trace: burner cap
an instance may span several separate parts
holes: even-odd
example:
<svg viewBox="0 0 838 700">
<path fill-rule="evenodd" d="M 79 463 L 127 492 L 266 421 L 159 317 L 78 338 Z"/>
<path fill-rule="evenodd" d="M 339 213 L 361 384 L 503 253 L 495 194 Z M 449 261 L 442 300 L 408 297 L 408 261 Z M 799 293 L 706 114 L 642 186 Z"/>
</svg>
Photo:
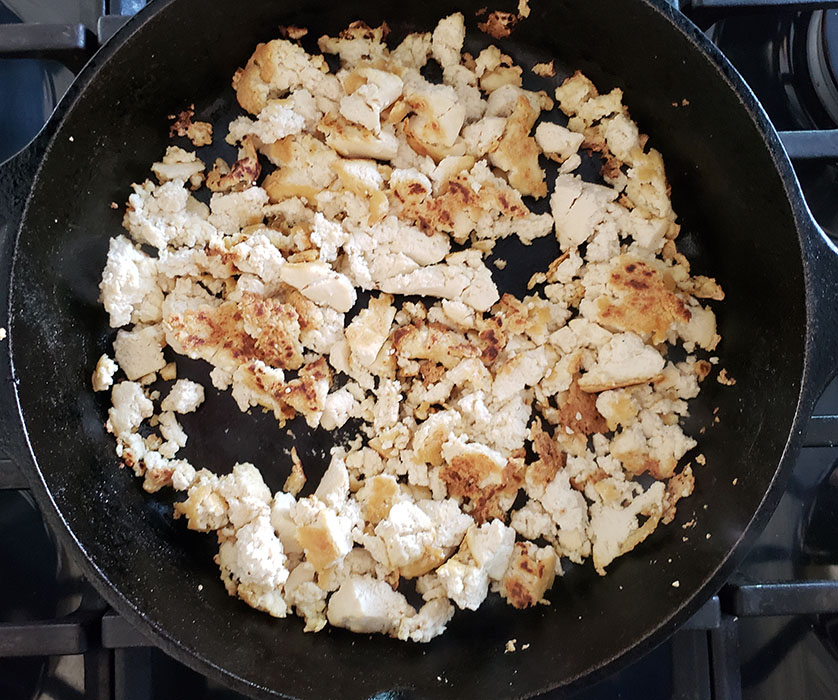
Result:
<svg viewBox="0 0 838 700">
<path fill-rule="evenodd" d="M 817 95 L 823 107 L 837 126 L 838 124 L 838 10 L 815 11 L 810 22 L 807 39 L 807 58 L 813 84 Z"/>
</svg>

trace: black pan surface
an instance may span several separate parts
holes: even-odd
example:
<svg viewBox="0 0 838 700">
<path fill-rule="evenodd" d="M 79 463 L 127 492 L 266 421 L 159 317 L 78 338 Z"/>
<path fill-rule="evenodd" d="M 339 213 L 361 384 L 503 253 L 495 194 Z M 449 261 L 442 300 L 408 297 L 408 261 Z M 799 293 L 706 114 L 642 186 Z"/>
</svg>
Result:
<svg viewBox="0 0 838 700">
<path fill-rule="evenodd" d="M 813 332 L 811 269 L 802 247 L 813 245 L 790 169 L 776 138 L 746 87 L 697 31 L 665 5 L 646 0 L 531 0 L 532 14 L 500 46 L 523 66 L 554 58 L 560 71 L 555 80 L 532 79 L 531 86 L 550 87 L 578 67 L 603 90 L 622 86 L 632 115 L 664 155 L 683 234 L 678 243 L 698 272 L 717 276 L 728 296 L 718 308 L 721 363 L 738 382 L 732 388 L 710 381 L 693 405 L 692 427 L 709 426 L 699 443 L 708 465 L 698 469 L 696 493 L 680 507 L 678 518 L 598 578 L 591 566 L 571 567 L 550 593 L 551 606 L 521 612 L 490 598 L 478 614 L 458 613 L 445 635 L 424 646 L 333 630 L 304 635 L 298 619 L 275 620 L 226 595 L 211 560 L 215 543 L 173 522 L 170 496 L 145 494 L 128 470 L 121 469 L 103 427 L 109 398 L 91 392 L 89 378 L 97 357 L 109 348 L 113 334 L 96 299 L 109 238 L 120 232 L 121 211 L 111 210 L 110 202 L 124 203 L 131 182 L 143 180 L 169 143 L 167 115 L 194 102 L 198 116 L 214 122 L 218 133 L 236 112 L 230 78 L 259 41 L 276 37 L 280 23 L 309 27 L 310 38 L 337 31 L 359 17 L 374 26 L 386 19 L 396 40 L 409 31 L 429 30 L 453 7 L 434 0 L 417 5 L 370 0 L 360 3 L 262 1 L 236 5 L 218 0 L 160 0 L 129 23 L 92 61 L 51 123 L 51 143 L 41 162 L 19 230 L 11 285 L 10 336 L 16 395 L 26 439 L 20 451 L 30 463 L 35 494 L 108 601 L 173 656 L 258 697 L 360 698 L 397 690 L 386 697 L 522 697 L 596 678 L 652 648 L 714 592 L 774 505 L 814 392 L 807 377 Z M 295 428 L 295 438 L 285 434 L 268 415 L 241 415 L 228 395 L 211 396 L 198 413 L 183 420 L 191 439 L 185 455 L 197 465 L 228 472 L 234 461 L 254 460 L 275 490 L 288 474 L 287 449 L 297 444 L 309 469 L 327 455 L 330 436 Z M 512 259 L 500 282 L 513 289 L 553 257 L 549 248 L 537 247 Z M 207 382 L 205 365 L 183 361 L 180 373 Z M 481 1 L 457 4 L 473 31 Z M 528 650 L 504 655 L 505 642 L 513 637 Z M 487 41 L 476 32 L 467 39 L 473 47 Z"/>
</svg>

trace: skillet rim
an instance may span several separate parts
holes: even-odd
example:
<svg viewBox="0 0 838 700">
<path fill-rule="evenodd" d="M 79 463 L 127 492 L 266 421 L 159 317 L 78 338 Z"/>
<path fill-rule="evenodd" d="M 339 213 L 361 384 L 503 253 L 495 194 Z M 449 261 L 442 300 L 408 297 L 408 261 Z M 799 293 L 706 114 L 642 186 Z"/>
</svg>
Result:
<svg viewBox="0 0 838 700">
<path fill-rule="evenodd" d="M 707 60 L 736 96 L 759 132 L 783 184 L 798 238 L 804 282 L 807 338 L 805 342 L 800 387 L 790 431 L 769 486 L 745 529 L 714 570 L 669 618 L 658 621 L 640 641 L 624 652 L 602 660 L 599 666 L 589 673 L 580 675 L 555 688 L 567 690 L 596 682 L 637 660 L 666 639 L 684 622 L 723 584 L 769 519 L 781 495 L 802 439 L 806 420 L 817 396 L 817 389 L 811 389 L 815 360 L 815 331 L 813 263 L 810 248 L 813 224 L 789 160 L 775 130 L 753 92 L 723 54 L 687 17 L 663 0 L 637 0 L 659 14 Z M 22 429 L 14 437 L 18 443 L 16 453 L 28 463 L 24 472 L 44 516 L 105 600 L 156 646 L 177 660 L 207 676 L 247 693 L 267 698 L 292 697 L 248 680 L 212 662 L 150 618 L 118 589 L 92 559 L 67 522 L 47 486 L 30 442 L 17 389 L 17 382 L 13 381 L 13 414 Z M 33 189 L 56 137 L 66 117 L 91 84 L 95 83 L 99 71 L 146 23 L 178 0 L 157 0 L 132 17 L 86 64 L 35 141 L 44 149 L 37 157 L 37 167 L 23 211 L 13 230 L 14 240 L 9 287 L 8 318 L 12 318 L 11 305 L 19 240 L 27 219 Z M 14 338 L 11 334 L 8 347 L 11 376 L 15 377 Z"/>
</svg>

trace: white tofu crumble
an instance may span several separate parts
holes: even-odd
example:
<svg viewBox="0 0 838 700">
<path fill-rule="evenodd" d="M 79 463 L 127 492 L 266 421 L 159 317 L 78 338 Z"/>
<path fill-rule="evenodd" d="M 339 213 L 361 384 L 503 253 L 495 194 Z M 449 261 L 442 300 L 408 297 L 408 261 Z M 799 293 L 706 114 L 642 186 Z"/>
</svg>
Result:
<svg viewBox="0 0 838 700">
<path fill-rule="evenodd" d="M 92 378 L 92 386 L 95 392 L 105 391 L 113 385 L 113 377 L 120 367 L 106 354 L 102 354 L 97 362 Z"/>
<path fill-rule="evenodd" d="M 193 381 L 186 379 L 177 380 L 161 403 L 161 409 L 164 411 L 171 411 L 183 414 L 193 412 L 202 404 L 205 398 L 204 387 Z"/>
<path fill-rule="evenodd" d="M 629 116 L 618 88 L 603 96 L 581 72 L 565 79 L 552 96 L 522 88 L 523 69 L 493 44 L 474 56 L 464 53 L 467 20 L 459 11 L 390 49 L 386 29 L 355 22 L 336 37 L 319 37 L 320 52 L 338 56 L 339 70 L 285 38 L 260 44 L 232 82 L 242 114 L 229 123 L 225 141 L 239 147 L 238 162 L 206 164 L 197 153 L 172 146 L 151 167 L 154 179 L 133 185 L 123 221 L 127 234 L 110 239 L 99 295 L 114 334 L 112 356 L 101 354 L 91 375 L 93 390 L 112 396 L 105 427 L 116 439 L 116 454 L 152 494 L 167 486 L 184 493 L 173 509 L 190 530 L 215 534 L 220 579 L 229 594 L 278 619 L 295 613 L 310 633 L 331 626 L 423 644 L 442 634 L 455 614 L 478 610 L 491 595 L 518 609 L 549 603 L 554 578 L 570 565 L 592 566 L 600 575 L 675 516 L 677 501 L 693 493 L 695 474 L 685 459 L 697 443 L 680 424 L 719 359 L 705 359 L 720 343 L 712 304 L 725 296 L 713 278 L 695 276 L 674 243 L 679 231 L 661 158 Z M 195 425 L 212 390 L 229 391 L 239 410 L 263 409 L 290 438 L 267 464 L 235 463 L 229 473 L 214 473 L 182 458 L 193 446 L 182 424 Z M 519 256 L 531 256 L 533 242 L 552 249 L 520 296 L 505 293 L 503 278 L 518 265 L 513 249 L 494 257 L 497 241 L 514 236 Z M 302 430 L 334 431 L 336 444 L 321 478 L 299 445 L 282 452 Z M 212 387 L 184 378 L 179 356 L 205 361 Z M 577 176 L 584 152 L 597 151 L 603 165 L 599 182 Z M 431 82 L 420 72 L 431 57 L 442 69 L 441 82 Z M 414 608 L 403 593 L 414 589 L 424 602 Z M 668 360 L 671 345 L 687 353 L 683 361 Z M 260 470 L 284 486 L 272 492 Z M 553 64 L 539 64 L 542 77 L 555 75 Z M 532 208 L 534 200 L 545 198 L 550 210 Z"/>
</svg>

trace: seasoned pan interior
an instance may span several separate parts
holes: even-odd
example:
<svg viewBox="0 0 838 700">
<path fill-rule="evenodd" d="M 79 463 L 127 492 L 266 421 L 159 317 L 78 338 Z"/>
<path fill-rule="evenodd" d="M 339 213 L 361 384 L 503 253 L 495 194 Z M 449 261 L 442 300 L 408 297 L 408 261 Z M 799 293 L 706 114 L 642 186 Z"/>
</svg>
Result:
<svg viewBox="0 0 838 700">
<path fill-rule="evenodd" d="M 275 37 L 280 23 L 309 27 L 309 40 L 361 18 L 373 26 L 386 19 L 396 40 L 409 31 L 430 30 L 453 6 L 443 2 L 393 3 L 376 0 L 359 3 L 253 1 L 234 6 L 221 0 L 175 0 L 139 17 L 118 48 L 108 47 L 97 60 L 98 70 L 65 114 L 33 188 L 14 262 L 12 338 L 19 401 L 35 461 L 58 512 L 117 609 L 163 636 L 165 648 L 203 671 L 230 678 L 257 695 L 358 698 L 393 689 L 412 689 L 416 697 L 520 697 L 568 683 L 613 661 L 639 655 L 696 607 L 691 601 L 717 573 L 753 519 L 772 482 L 794 420 L 803 369 L 806 312 L 800 247 L 786 192 L 761 131 L 716 67 L 665 16 L 641 0 L 531 0 L 532 15 L 499 45 L 521 65 L 556 59 L 556 79 L 530 78 L 529 86 L 549 89 L 577 67 L 604 91 L 620 85 L 633 117 L 664 156 L 683 233 L 678 244 L 698 272 L 718 277 L 728 296 L 716 309 L 723 341 L 717 354 L 737 383 L 729 388 L 710 381 L 693 404 L 692 430 L 708 426 L 698 445 L 708 464 L 697 468 L 697 492 L 680 507 L 678 518 L 629 555 L 617 560 L 603 579 L 590 566 L 570 568 L 549 594 L 552 605 L 521 612 L 491 597 L 478 614 L 458 613 L 445 635 L 424 646 L 333 630 L 304 635 L 299 619 L 275 620 L 226 595 L 211 559 L 215 542 L 172 521 L 169 496 L 145 494 L 128 470 L 120 469 L 104 425 L 109 397 L 92 393 L 89 377 L 98 355 L 109 350 L 112 332 L 96 297 L 109 237 L 117 234 L 130 183 L 144 179 L 169 142 L 167 115 L 194 102 L 198 116 L 215 123 L 217 140 L 236 111 L 229 79 L 260 41 Z M 196 465 L 227 472 L 235 461 L 253 460 L 276 490 L 287 476 L 287 449 L 296 444 L 307 466 L 323 461 L 331 436 L 295 423 L 292 438 L 267 414 L 240 415 L 229 393 L 217 397 L 210 389 L 207 405 L 182 421 L 191 438 L 184 455 Z M 553 256 L 556 244 L 542 241 L 496 276 L 502 287 L 516 289 Z M 207 384 L 207 366 L 185 360 L 179 373 Z M 458 3 L 472 29 L 483 1 Z M 513 637 L 530 649 L 504 655 L 504 643 Z M 475 31 L 466 43 L 476 48 L 488 40 Z"/>
</svg>

